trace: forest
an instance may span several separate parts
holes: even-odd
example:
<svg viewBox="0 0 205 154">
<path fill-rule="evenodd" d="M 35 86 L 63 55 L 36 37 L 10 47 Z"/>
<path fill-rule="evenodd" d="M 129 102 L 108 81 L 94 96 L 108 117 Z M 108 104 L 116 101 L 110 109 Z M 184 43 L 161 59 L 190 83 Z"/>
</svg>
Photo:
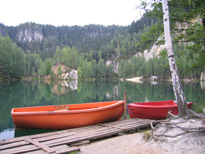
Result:
<svg viewBox="0 0 205 154">
<path fill-rule="evenodd" d="M 145 49 L 149 51 L 159 38 L 163 38 L 158 43 L 164 44 L 163 36 L 163 24 L 162 19 L 161 4 L 156 2 L 153 5 L 151 10 L 147 10 L 145 14 L 138 20 L 133 22 L 128 26 L 123 26 L 113 25 L 109 26 L 97 25 L 75 26 L 61 26 L 57 27 L 50 25 L 42 25 L 34 23 L 26 23 L 15 26 L 6 26 L 0 23 L 0 78 L 8 80 L 11 79 L 20 79 L 23 77 L 42 77 L 47 75 L 54 76 L 51 68 L 54 64 L 60 62 L 71 68 L 78 70 L 79 79 L 88 79 L 93 78 L 98 79 L 127 78 L 138 76 L 142 76 L 146 78 L 155 75 L 162 79 L 170 78 L 170 73 L 168 63 L 168 58 L 165 50 L 161 51 L 160 55 L 145 61 L 144 56 L 136 56 L 137 53 L 143 53 Z M 200 0 L 196 3 L 193 1 L 187 1 L 183 0 L 179 2 L 175 0 L 171 0 L 170 5 L 170 11 L 172 35 L 174 39 L 173 45 L 177 64 L 181 78 L 187 78 L 191 79 L 200 77 L 201 72 L 205 69 L 204 55 L 205 33 L 204 29 L 205 23 L 205 19 L 203 11 L 204 5 Z M 108 60 L 113 60 L 119 64 L 117 73 L 113 71 L 113 65 L 105 65 Z"/>
</svg>

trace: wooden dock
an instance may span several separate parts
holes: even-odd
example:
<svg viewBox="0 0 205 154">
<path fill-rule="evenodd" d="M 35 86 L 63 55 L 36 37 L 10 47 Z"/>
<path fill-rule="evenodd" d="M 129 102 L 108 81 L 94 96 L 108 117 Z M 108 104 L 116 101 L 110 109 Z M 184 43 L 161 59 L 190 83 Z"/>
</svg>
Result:
<svg viewBox="0 0 205 154">
<path fill-rule="evenodd" d="M 92 141 L 98 139 L 109 137 L 116 135 L 120 133 L 125 133 L 137 131 L 139 129 L 145 128 L 149 127 L 152 120 L 142 119 L 128 119 L 119 121 L 115 122 L 112 122 L 100 124 L 78 128 L 52 132 L 34 135 L 14 138 L 12 139 L 4 140 L 0 141 L 0 154 L 10 154 L 10 153 L 14 154 L 18 153 L 35 154 L 46 154 L 50 153 L 57 154 L 68 153 L 74 151 L 79 151 L 81 147 L 77 146 L 72 146 L 76 143 L 78 143 L 84 141 Z"/>
</svg>

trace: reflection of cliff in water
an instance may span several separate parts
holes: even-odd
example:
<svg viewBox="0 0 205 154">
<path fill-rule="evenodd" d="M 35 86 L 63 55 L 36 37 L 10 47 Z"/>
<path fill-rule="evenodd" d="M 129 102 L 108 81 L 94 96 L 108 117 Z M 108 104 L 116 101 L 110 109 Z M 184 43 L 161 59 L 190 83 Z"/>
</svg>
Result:
<svg viewBox="0 0 205 154">
<path fill-rule="evenodd" d="M 115 85 L 112 89 L 112 91 L 106 91 L 106 97 L 107 99 L 116 98 L 120 95 L 119 94 L 118 90 L 119 90 L 117 85 Z"/>
<path fill-rule="evenodd" d="M 155 81 L 151 80 L 150 83 L 152 85 L 157 85 L 158 83 L 158 81 Z"/>
<path fill-rule="evenodd" d="M 201 89 L 204 90 L 205 90 L 205 81 L 200 81 Z"/>
<path fill-rule="evenodd" d="M 58 83 L 55 83 L 55 84 L 52 89 L 51 91 L 56 95 L 61 96 L 68 92 L 70 90 L 77 90 L 78 86 L 78 82 L 77 80 L 73 81 L 65 81 L 65 80 Z"/>
</svg>

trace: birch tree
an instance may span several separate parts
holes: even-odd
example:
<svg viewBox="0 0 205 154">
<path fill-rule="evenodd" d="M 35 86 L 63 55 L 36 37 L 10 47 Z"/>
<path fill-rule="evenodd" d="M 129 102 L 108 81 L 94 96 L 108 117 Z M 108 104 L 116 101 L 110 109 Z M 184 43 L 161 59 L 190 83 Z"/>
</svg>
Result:
<svg viewBox="0 0 205 154">
<path fill-rule="evenodd" d="M 172 83 L 175 96 L 176 100 L 178 104 L 179 117 L 182 118 L 189 115 L 189 111 L 184 94 L 182 88 L 180 81 L 180 80 L 176 63 L 175 58 L 174 51 L 173 53 L 172 40 L 170 30 L 170 24 L 169 13 L 168 0 L 162 0 L 163 16 L 164 29 L 165 43 L 167 51 L 169 63 L 172 79 Z"/>
</svg>

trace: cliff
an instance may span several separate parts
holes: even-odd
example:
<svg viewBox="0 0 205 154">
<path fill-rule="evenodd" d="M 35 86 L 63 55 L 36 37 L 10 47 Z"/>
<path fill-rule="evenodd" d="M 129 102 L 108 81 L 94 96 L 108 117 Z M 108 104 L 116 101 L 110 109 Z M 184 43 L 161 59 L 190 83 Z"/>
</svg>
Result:
<svg viewBox="0 0 205 154">
<path fill-rule="evenodd" d="M 71 47 L 75 46 L 76 49 L 80 52 L 89 52 L 92 50 L 99 51 L 102 45 L 106 44 L 112 40 L 113 36 L 117 34 L 120 34 L 126 31 L 127 27 L 114 25 L 110 26 L 95 25 L 77 26 L 63 26 L 57 27 L 50 25 L 42 25 L 34 23 L 25 23 L 14 27 L 12 26 L 6 26 L 0 23 L 0 36 L 9 36 L 12 40 L 14 42 L 25 51 L 25 53 L 39 53 L 42 59 L 53 56 L 55 52 L 56 46 L 67 46 Z"/>
</svg>

